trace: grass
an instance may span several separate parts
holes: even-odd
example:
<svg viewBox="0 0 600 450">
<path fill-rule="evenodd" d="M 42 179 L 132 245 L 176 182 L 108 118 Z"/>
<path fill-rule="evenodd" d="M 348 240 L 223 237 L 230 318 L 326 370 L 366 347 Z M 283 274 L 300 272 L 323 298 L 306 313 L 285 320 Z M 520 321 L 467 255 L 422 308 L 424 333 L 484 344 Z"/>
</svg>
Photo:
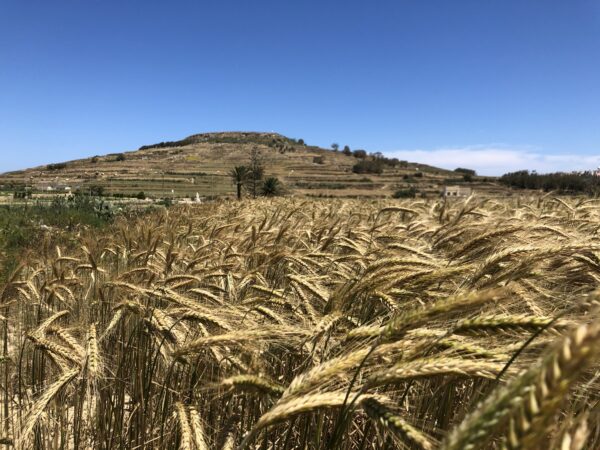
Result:
<svg viewBox="0 0 600 450">
<path fill-rule="evenodd" d="M 600 269 L 600 242 L 597 235 L 600 207 L 598 200 L 546 196 L 497 200 L 320 200 L 281 199 L 220 203 L 157 210 L 140 217 L 119 217 L 105 228 L 68 233 L 70 241 L 32 254 L 0 287 L 2 347 L 0 406 L 0 439 L 19 448 L 343 449 L 392 448 L 421 449 L 593 449 L 600 445 L 597 415 L 600 323 L 597 288 Z"/>
<path fill-rule="evenodd" d="M 50 243 L 59 237 L 59 231 L 73 232 L 77 229 L 89 227 L 99 229 L 108 224 L 112 218 L 113 213 L 104 207 L 102 200 L 82 196 L 68 201 L 62 198 L 57 198 L 48 204 L 33 202 L 23 205 L 0 205 L 0 282 L 6 281 L 11 271 L 17 267 L 23 250 L 34 248 L 43 242 Z"/>
</svg>

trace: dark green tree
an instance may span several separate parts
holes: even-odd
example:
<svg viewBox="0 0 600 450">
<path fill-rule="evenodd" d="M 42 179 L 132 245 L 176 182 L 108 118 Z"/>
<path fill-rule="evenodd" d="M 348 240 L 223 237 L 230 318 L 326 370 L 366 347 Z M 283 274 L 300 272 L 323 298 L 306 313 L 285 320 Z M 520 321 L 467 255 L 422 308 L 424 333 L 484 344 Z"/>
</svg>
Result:
<svg viewBox="0 0 600 450">
<path fill-rule="evenodd" d="M 248 167 L 244 166 L 235 166 L 229 173 L 230 177 L 233 183 L 236 187 L 237 197 L 239 201 L 242 196 L 242 190 L 245 185 L 248 181 L 249 177 L 249 171 Z"/>
<path fill-rule="evenodd" d="M 461 173 L 467 175 L 475 176 L 477 175 L 475 170 L 466 168 L 459 167 L 454 170 L 454 172 Z"/>
<path fill-rule="evenodd" d="M 267 177 L 263 182 L 261 189 L 261 194 L 264 196 L 269 197 L 281 195 L 283 188 L 282 184 L 278 178 L 274 177 Z"/>
<path fill-rule="evenodd" d="M 258 196 L 261 185 L 264 175 L 263 157 L 260 151 L 256 146 L 251 150 L 250 157 L 250 162 L 248 168 L 249 172 L 248 176 L 248 180 L 249 190 L 253 198 L 255 198 Z"/>
</svg>

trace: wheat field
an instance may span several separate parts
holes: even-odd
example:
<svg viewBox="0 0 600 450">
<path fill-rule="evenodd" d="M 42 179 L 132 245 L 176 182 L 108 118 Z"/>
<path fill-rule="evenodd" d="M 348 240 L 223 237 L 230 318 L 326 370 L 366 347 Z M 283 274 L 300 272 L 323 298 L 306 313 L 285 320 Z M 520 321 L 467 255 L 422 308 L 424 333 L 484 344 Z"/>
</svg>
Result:
<svg viewBox="0 0 600 450">
<path fill-rule="evenodd" d="M 599 403 L 600 320 L 596 290 L 600 280 L 600 201 L 547 196 L 509 199 L 424 200 L 396 201 L 275 199 L 179 207 L 117 222 L 107 232 L 72 234 L 58 247 L 41 241 L 36 256 L 30 256 L 0 289 L 1 339 L 0 443 L 8 448 L 29 449 L 426 449 L 526 449 L 571 450 L 600 448 Z"/>
</svg>

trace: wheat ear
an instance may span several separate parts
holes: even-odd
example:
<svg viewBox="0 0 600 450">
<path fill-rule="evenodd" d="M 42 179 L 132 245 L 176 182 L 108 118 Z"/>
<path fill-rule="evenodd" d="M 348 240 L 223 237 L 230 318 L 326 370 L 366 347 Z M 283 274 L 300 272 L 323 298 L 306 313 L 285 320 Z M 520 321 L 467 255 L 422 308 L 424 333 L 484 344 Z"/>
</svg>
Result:
<svg viewBox="0 0 600 450">
<path fill-rule="evenodd" d="M 600 352 L 600 346 L 594 345 L 600 334 L 600 320 L 589 326 L 583 325 L 575 329 L 567 336 L 533 368 L 516 378 L 485 401 L 450 434 L 443 448 L 447 450 L 473 450 L 482 447 L 492 436 L 492 431 L 505 422 L 511 414 L 509 432 L 504 444 L 510 448 L 534 448 L 544 436 L 544 431 L 567 392 L 581 372 L 593 362 Z"/>
<path fill-rule="evenodd" d="M 177 402 L 175 405 L 176 414 L 177 416 L 180 428 L 180 441 L 179 450 L 192 450 L 192 431 L 189 420 L 187 412 L 185 407 L 182 402 Z"/>
<path fill-rule="evenodd" d="M 361 402 L 361 406 L 370 418 L 380 423 L 404 440 L 410 444 L 415 445 L 420 449 L 425 450 L 433 450 L 433 445 L 429 437 L 415 428 L 381 402 L 374 398 L 366 398 Z"/>
<path fill-rule="evenodd" d="M 37 422 L 47 406 L 50 402 L 59 392 L 63 387 L 67 384 L 79 373 L 79 369 L 73 369 L 67 372 L 66 372 L 54 383 L 50 386 L 34 404 L 28 415 L 24 425 L 21 430 L 19 438 L 15 444 L 15 448 L 23 448 L 27 441 Z"/>
</svg>

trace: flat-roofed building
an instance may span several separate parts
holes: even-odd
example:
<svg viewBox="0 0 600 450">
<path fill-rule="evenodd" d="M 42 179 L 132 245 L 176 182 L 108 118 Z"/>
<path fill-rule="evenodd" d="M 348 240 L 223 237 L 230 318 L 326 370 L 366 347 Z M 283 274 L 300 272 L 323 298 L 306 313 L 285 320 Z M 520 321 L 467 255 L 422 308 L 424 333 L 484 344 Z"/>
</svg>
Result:
<svg viewBox="0 0 600 450">
<path fill-rule="evenodd" d="M 448 197 L 469 197 L 472 193 L 472 189 L 469 187 L 465 187 L 457 185 L 452 186 L 445 186 L 443 192 L 443 196 Z"/>
</svg>

